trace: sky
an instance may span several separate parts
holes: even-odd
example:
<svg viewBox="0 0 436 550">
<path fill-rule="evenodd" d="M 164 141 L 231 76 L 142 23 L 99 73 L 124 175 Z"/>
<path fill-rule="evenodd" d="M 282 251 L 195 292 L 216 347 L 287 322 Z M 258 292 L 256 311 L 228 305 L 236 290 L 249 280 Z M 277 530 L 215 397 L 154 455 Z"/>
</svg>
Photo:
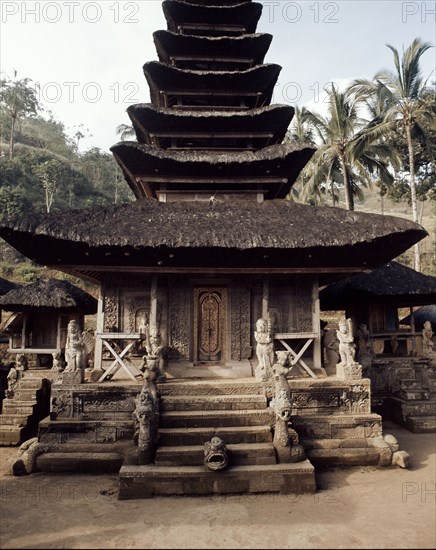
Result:
<svg viewBox="0 0 436 550">
<path fill-rule="evenodd" d="M 2 0 L 0 4 L 0 69 L 2 78 L 13 75 L 16 69 L 18 78 L 31 78 L 47 115 L 50 110 L 56 119 L 64 123 L 70 136 L 81 124 L 87 131 L 87 137 L 81 141 L 81 151 L 96 146 L 106 151 L 119 140 L 115 130 L 118 125 L 130 123 L 125 110 L 131 103 L 149 102 L 149 91 L 141 68 L 145 62 L 158 59 L 151 34 L 156 30 L 166 28 L 160 0 L 103 0 L 97 1 L 77 0 L 29 1 Z M 378 70 L 393 68 L 393 58 L 387 43 L 402 51 L 417 37 L 436 45 L 436 1 L 361 0 L 311 1 L 262 0 L 263 12 L 257 31 L 271 33 L 274 39 L 264 62 L 280 64 L 282 68 L 272 102 L 303 106 L 322 112 L 325 108 L 323 88 L 331 82 L 342 84 L 356 78 L 372 78 Z M 435 47 L 423 55 L 421 66 L 423 74 L 435 80 Z"/>
</svg>

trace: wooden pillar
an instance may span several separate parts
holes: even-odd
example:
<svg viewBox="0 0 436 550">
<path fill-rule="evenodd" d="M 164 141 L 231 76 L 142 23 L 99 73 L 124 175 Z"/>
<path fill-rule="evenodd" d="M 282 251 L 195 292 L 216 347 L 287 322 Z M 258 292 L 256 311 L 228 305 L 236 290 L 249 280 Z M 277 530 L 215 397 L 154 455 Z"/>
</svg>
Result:
<svg viewBox="0 0 436 550">
<path fill-rule="evenodd" d="M 103 294 L 102 285 L 100 285 L 98 300 L 97 316 L 96 327 L 97 328 L 96 333 L 103 333 L 104 327 L 104 314 L 103 307 L 104 299 Z M 102 339 L 96 336 L 95 340 L 94 363 L 94 369 L 102 369 L 102 351 L 103 344 Z"/>
<path fill-rule="evenodd" d="M 23 313 L 23 317 L 22 334 L 21 348 L 24 349 L 26 348 L 26 333 L 27 327 L 28 315 L 27 313 Z"/>
<path fill-rule="evenodd" d="M 61 328 L 62 314 L 59 314 L 57 318 L 57 323 L 56 342 L 56 346 L 57 350 L 61 351 Z"/>
<path fill-rule="evenodd" d="M 150 302 L 150 327 L 155 326 L 156 328 L 158 324 L 157 321 L 157 275 L 153 275 L 151 283 Z"/>
<path fill-rule="evenodd" d="M 410 306 L 409 310 L 410 312 L 410 317 L 411 321 L 410 322 L 412 337 L 412 355 L 414 356 L 416 353 L 417 349 L 415 331 L 416 333 L 415 320 L 413 315 L 414 309 L 413 311 L 413 306 Z"/>
<path fill-rule="evenodd" d="M 263 280 L 263 284 L 262 305 L 262 318 L 266 319 L 268 318 L 269 306 L 269 279 L 266 275 Z"/>
<path fill-rule="evenodd" d="M 318 369 L 322 368 L 322 360 L 321 337 L 320 316 L 320 312 L 319 289 L 318 278 L 314 277 L 313 281 L 312 298 L 312 310 L 313 332 L 316 334 L 313 345 L 313 367 Z"/>
</svg>

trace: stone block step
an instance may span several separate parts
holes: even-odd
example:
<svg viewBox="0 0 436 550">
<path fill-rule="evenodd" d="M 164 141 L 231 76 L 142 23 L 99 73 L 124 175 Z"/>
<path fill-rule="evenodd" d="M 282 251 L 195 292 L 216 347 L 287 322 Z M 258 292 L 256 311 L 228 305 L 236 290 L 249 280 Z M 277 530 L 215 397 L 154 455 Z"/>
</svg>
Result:
<svg viewBox="0 0 436 550">
<path fill-rule="evenodd" d="M 1 414 L 0 417 L 0 430 L 2 426 L 23 426 L 27 423 L 29 419 L 29 415 L 15 414 Z"/>
<path fill-rule="evenodd" d="M 264 395 L 265 391 L 262 384 L 251 379 L 243 380 L 239 380 L 231 382 L 220 379 L 211 381 L 188 381 L 172 382 L 168 381 L 163 384 L 158 384 L 158 386 L 161 396 L 180 396 L 203 395 Z"/>
<path fill-rule="evenodd" d="M 28 369 L 24 374 L 24 379 L 46 379 L 50 380 L 53 374 L 54 373 L 50 370 L 52 369 Z"/>
<path fill-rule="evenodd" d="M 2 409 L 2 414 L 21 414 L 32 415 L 36 406 L 36 401 L 19 401 L 17 402 L 13 399 L 4 399 Z"/>
<path fill-rule="evenodd" d="M 380 458 L 380 452 L 375 448 L 366 447 L 368 448 L 347 448 L 342 447 L 338 448 L 326 448 L 306 449 L 306 454 L 310 461 L 316 466 L 361 466 L 378 465 Z"/>
<path fill-rule="evenodd" d="M 21 435 L 23 428 L 21 427 L 3 426 L 0 430 L 0 446 L 14 446 L 19 444 L 21 440 Z"/>
<path fill-rule="evenodd" d="M 23 389 L 19 386 L 14 392 L 13 400 L 16 401 L 36 401 L 37 395 L 39 388 L 31 389 Z"/>
<path fill-rule="evenodd" d="M 19 389 L 33 389 L 37 390 L 43 386 L 43 379 L 39 378 L 21 378 L 17 385 L 18 390 Z"/>
<path fill-rule="evenodd" d="M 267 408 L 267 401 L 266 396 L 260 395 L 221 395 L 217 396 L 203 395 L 194 395 L 190 396 L 164 396 L 161 400 L 161 411 L 206 410 L 234 410 L 257 409 L 263 409 Z"/>
<path fill-rule="evenodd" d="M 124 458 L 121 454 L 116 453 L 104 452 L 89 453 L 85 452 L 78 452 L 60 453 L 54 452 L 52 453 L 45 453 L 39 456 L 36 462 L 37 470 L 44 472 L 48 472 L 101 473 L 107 473 L 118 472 L 122 465 Z"/>
<path fill-rule="evenodd" d="M 276 464 L 276 457 L 274 448 L 272 442 L 268 443 L 251 443 L 229 444 L 227 447 L 229 454 L 229 463 L 231 466 L 238 465 L 259 465 Z M 203 465 L 204 455 L 204 445 L 193 445 L 191 446 L 162 446 L 157 449 L 156 458 L 156 465 L 161 466 L 184 466 L 195 465 L 199 466 Z"/>
<path fill-rule="evenodd" d="M 434 414 L 427 416 L 410 416 L 406 418 L 404 422 L 404 426 L 410 431 L 414 433 L 436 433 L 436 417 Z"/>
<path fill-rule="evenodd" d="M 258 426 L 268 424 L 271 419 L 271 413 L 269 409 L 262 409 L 258 410 L 252 410 L 236 411 L 232 410 L 184 411 L 178 411 L 162 412 L 160 419 L 160 425 L 164 428 L 172 428 L 219 427 L 248 426 Z"/>
<path fill-rule="evenodd" d="M 205 467 L 197 466 L 162 467 L 152 465 L 148 466 L 122 466 L 119 475 L 120 483 L 119 500 L 147 498 L 157 495 L 200 495 L 272 492 L 290 494 L 314 493 L 316 489 L 314 469 L 310 461 L 306 460 L 299 463 L 291 464 L 259 465 L 235 466 L 219 472 L 208 471 Z"/>
<path fill-rule="evenodd" d="M 272 441 L 272 431 L 270 426 L 246 426 L 242 427 L 223 427 L 213 428 L 209 427 L 195 428 L 159 428 L 159 445 L 175 446 L 178 445 L 184 446 L 189 445 L 202 445 L 214 436 L 220 437 L 226 444 L 249 443 L 264 443 Z"/>
</svg>

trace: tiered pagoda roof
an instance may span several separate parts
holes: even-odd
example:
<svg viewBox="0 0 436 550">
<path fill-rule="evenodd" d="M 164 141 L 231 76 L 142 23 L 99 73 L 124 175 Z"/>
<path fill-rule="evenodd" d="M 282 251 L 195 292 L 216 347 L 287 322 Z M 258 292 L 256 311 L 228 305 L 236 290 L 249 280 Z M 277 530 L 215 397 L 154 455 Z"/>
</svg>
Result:
<svg viewBox="0 0 436 550">
<path fill-rule="evenodd" d="M 139 142 L 120 142 L 111 149 L 122 169 L 128 183 L 137 198 L 156 198 L 162 201 L 179 200 L 195 200 L 202 196 L 220 195 L 224 200 L 233 200 L 236 195 L 252 200 L 284 198 L 315 150 L 309 145 L 281 145 L 294 112 L 291 107 L 270 105 L 281 67 L 274 64 L 263 64 L 272 36 L 255 32 L 262 9 L 261 3 L 247 1 L 193 1 L 165 0 L 163 6 L 168 29 L 153 33 L 159 60 L 146 63 L 143 69 L 150 88 L 151 105 L 143 104 L 133 106 L 128 109 Z"/>
</svg>

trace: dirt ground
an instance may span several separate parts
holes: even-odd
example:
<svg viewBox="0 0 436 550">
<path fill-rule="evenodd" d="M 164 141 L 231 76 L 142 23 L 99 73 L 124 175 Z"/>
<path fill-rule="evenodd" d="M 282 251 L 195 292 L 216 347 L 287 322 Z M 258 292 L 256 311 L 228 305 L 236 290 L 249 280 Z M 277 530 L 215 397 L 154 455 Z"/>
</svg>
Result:
<svg viewBox="0 0 436 550">
<path fill-rule="evenodd" d="M 37 474 L 18 478 L 7 475 L 8 459 L 17 453 L 17 449 L 0 448 L 1 468 L 1 522 L 0 548 L 148 548 L 160 549 L 173 548 L 357 548 L 436 548 L 436 434 L 414 434 L 386 422 L 384 431 L 397 436 L 402 450 L 407 450 L 412 458 L 409 470 L 373 468 L 330 469 L 317 473 L 319 491 L 313 495 L 279 495 L 275 494 L 198 497 L 156 497 L 152 499 L 117 501 L 118 480 L 116 475 L 55 475 Z"/>
</svg>

